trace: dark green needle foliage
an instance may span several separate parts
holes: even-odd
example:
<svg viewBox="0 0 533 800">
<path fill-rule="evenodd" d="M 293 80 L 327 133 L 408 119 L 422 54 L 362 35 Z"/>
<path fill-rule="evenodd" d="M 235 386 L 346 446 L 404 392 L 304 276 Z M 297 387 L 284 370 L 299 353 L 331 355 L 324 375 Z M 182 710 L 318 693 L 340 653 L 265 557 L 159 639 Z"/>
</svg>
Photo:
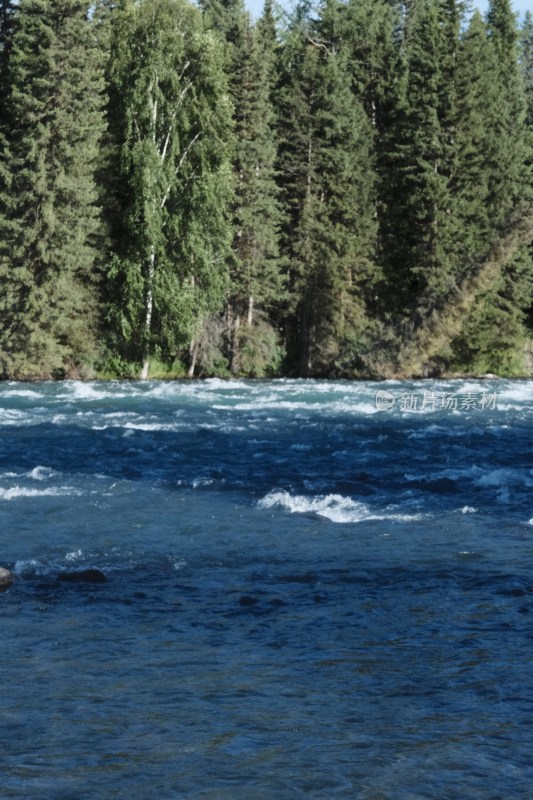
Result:
<svg viewBox="0 0 533 800">
<path fill-rule="evenodd" d="M 370 125 L 362 104 L 352 93 L 352 81 L 347 65 L 347 53 L 335 40 L 335 17 L 338 9 L 328 3 L 324 26 L 302 13 L 297 16 L 284 66 L 283 84 L 280 96 L 280 170 L 285 208 L 283 251 L 288 268 L 290 294 L 287 321 L 289 355 L 294 369 L 300 374 L 322 374 L 337 369 L 344 343 L 363 339 L 368 323 L 365 301 L 376 279 L 375 252 L 375 186 Z"/>
<path fill-rule="evenodd" d="M 4 376 L 43 377 L 79 374 L 90 367 L 97 353 L 98 255 L 99 208 L 95 174 L 99 143 L 103 130 L 104 75 L 101 61 L 88 20 L 88 3 L 79 0 L 19 0 L 9 62 L 9 84 L 6 101 L 8 140 L 2 169 L 6 177 L 1 199 L 3 230 L 0 254 L 0 310 L 2 322 L 0 333 L 0 371 Z"/>
<path fill-rule="evenodd" d="M 533 374 L 533 17 L 527 13 L 520 24 L 509 0 L 490 0 L 485 18 L 462 0 L 301 0 L 291 12 L 268 0 L 259 19 L 253 20 L 241 0 L 0 0 L 0 377 L 41 378 L 98 374 L 135 376 L 194 375 L 400 377 L 486 371 L 512 375 Z"/>
</svg>

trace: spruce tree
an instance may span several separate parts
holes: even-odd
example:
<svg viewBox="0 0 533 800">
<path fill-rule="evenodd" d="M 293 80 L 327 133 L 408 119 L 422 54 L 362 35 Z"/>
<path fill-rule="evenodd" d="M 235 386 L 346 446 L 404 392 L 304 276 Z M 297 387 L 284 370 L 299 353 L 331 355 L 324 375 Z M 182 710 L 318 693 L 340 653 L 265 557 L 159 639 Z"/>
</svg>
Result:
<svg viewBox="0 0 533 800">
<path fill-rule="evenodd" d="M 95 176 L 98 147 L 103 128 L 103 71 L 88 19 L 88 3 L 79 0 L 19 0 L 10 61 L 10 87 L 6 104 L 9 118 L 9 149 L 4 167 L 9 179 L 0 199 L 5 227 L 0 255 L 0 295 L 2 326 L 0 333 L 0 373 L 5 376 L 44 377 L 76 374 L 94 360 L 96 351 L 97 275 L 95 271 L 98 249 L 99 214 Z"/>
<path fill-rule="evenodd" d="M 114 12 L 121 6 L 121 0 L 94 0 L 91 10 L 91 20 L 93 24 L 96 37 L 98 41 L 100 48 L 103 52 L 105 58 L 108 58 L 111 44 L 111 36 L 113 17 Z"/>
<path fill-rule="evenodd" d="M 290 51 L 286 55 L 280 126 L 282 137 L 280 161 L 286 215 L 283 240 L 284 254 L 288 262 L 291 300 L 287 322 L 289 356 L 299 375 L 330 374 L 343 364 L 356 358 L 368 324 L 365 302 L 375 281 L 375 193 L 370 124 L 362 105 L 353 95 L 346 53 L 332 44 L 331 31 L 305 17 L 298 20 Z M 325 18 L 334 19 L 334 9 L 329 8 Z"/>
<path fill-rule="evenodd" d="M 526 106 L 526 146 L 528 155 L 527 162 L 527 168 L 530 175 L 533 168 L 533 15 L 528 11 L 525 16 L 521 33 L 521 60 Z M 526 314 L 526 323 L 531 339 L 533 335 L 533 289 L 525 304 Z M 533 257 L 533 248 L 529 248 L 530 257 Z"/>
<path fill-rule="evenodd" d="M 7 91 L 7 68 L 9 56 L 11 49 L 13 27 L 15 12 L 15 8 L 13 0 L 0 0 L 0 99 L 6 95 Z"/>
<path fill-rule="evenodd" d="M 461 62 L 460 103 L 461 112 L 457 134 L 460 165 L 457 181 L 464 214 L 463 237 L 467 267 L 474 265 L 503 232 L 513 225 L 530 203 L 531 138 L 525 124 L 526 109 L 523 78 L 527 88 L 527 71 L 519 73 L 516 23 L 509 4 L 499 0 L 490 5 L 486 28 L 476 13 L 464 37 Z M 510 254 L 493 285 L 482 292 L 464 323 L 462 332 L 453 342 L 452 349 L 457 364 L 463 369 L 510 373 L 520 372 L 522 357 L 521 352 L 526 333 L 527 314 L 532 304 L 533 266 L 529 248 L 523 247 L 517 255 Z"/>
<path fill-rule="evenodd" d="M 406 50 L 407 70 L 404 119 L 399 156 L 403 196 L 404 221 L 397 244 L 403 259 L 404 279 L 404 300 L 419 319 L 424 319 L 435 305 L 442 302 L 454 285 L 454 264 L 452 252 L 454 233 L 453 216 L 453 200 L 450 189 L 450 168 L 453 161 L 453 137 L 452 130 L 454 114 L 452 90 L 455 83 L 454 66 L 450 59 L 450 49 L 456 43 L 450 43 L 451 30 L 446 30 L 442 23 L 441 8 L 437 0 L 417 0 L 411 5 L 406 36 Z"/>
<path fill-rule="evenodd" d="M 372 313 L 377 316 L 392 308 L 397 310 L 400 274 L 405 271 L 396 233 L 404 224 L 404 197 L 397 180 L 398 139 L 404 106 L 405 82 L 405 60 L 400 45 L 402 17 L 399 5 L 385 0 L 350 0 L 346 5 L 342 4 L 335 11 L 337 19 L 328 38 L 340 40 L 348 55 L 347 67 L 351 77 L 353 95 L 362 103 L 370 123 L 375 166 L 377 199 L 376 210 L 379 229 L 378 244 L 378 259 L 384 273 L 377 292 L 369 298 Z"/>
<path fill-rule="evenodd" d="M 224 43 L 228 45 L 226 49 L 226 61 L 231 62 L 232 56 L 232 47 L 239 46 L 242 35 L 242 30 L 244 18 L 246 14 L 243 0 L 200 0 L 199 4 L 204 14 L 205 23 L 207 28 L 216 32 Z"/>
<path fill-rule="evenodd" d="M 506 225 L 519 214 L 528 198 L 531 176 L 524 167 L 529 160 L 528 148 L 525 125 L 526 107 L 523 82 L 518 57 L 518 32 L 516 18 L 511 7 L 510 0 L 490 0 L 487 16 L 487 24 L 489 37 L 494 49 L 497 62 L 496 82 L 499 90 L 498 117 L 493 123 L 499 151 L 494 162 L 490 166 L 491 215 L 494 225 L 501 227 Z"/>
<path fill-rule="evenodd" d="M 457 113 L 455 129 L 455 161 L 453 181 L 454 199 L 461 222 L 460 236 L 457 241 L 460 247 L 458 270 L 459 279 L 466 277 L 484 257 L 494 240 L 494 222 L 492 218 L 491 174 L 495 168 L 499 169 L 498 161 L 500 149 L 497 133 L 501 94 L 498 82 L 498 65 L 495 51 L 487 35 L 487 29 L 480 13 L 475 11 L 462 37 L 458 54 L 458 64 L 456 88 L 457 98 Z"/>
<path fill-rule="evenodd" d="M 354 94 L 362 101 L 365 111 L 377 133 L 377 142 L 378 146 L 383 129 L 388 126 L 390 107 L 397 91 L 397 84 L 401 77 L 401 67 L 399 49 L 396 41 L 400 20 L 398 9 L 387 0 L 350 0 L 347 4 L 329 10 L 330 15 L 333 9 L 334 19 L 327 21 L 328 8 L 326 7 L 322 16 L 330 29 L 329 36 L 331 40 L 337 39 L 346 48 L 349 60 L 347 67 L 351 75 Z"/>
<path fill-rule="evenodd" d="M 125 2 L 116 16 L 114 26 L 111 77 L 115 139 L 120 141 L 121 180 L 119 184 L 117 203 L 122 210 L 121 234 L 110 274 L 111 299 L 109 314 L 113 335 L 112 343 L 124 358 L 142 363 L 141 376 L 146 379 L 153 356 L 170 363 L 191 346 L 191 374 L 193 370 L 195 345 L 205 319 L 221 306 L 226 290 L 226 256 L 230 231 L 226 210 L 230 194 L 229 148 L 231 143 L 230 108 L 218 44 L 211 34 L 203 32 L 200 12 L 183 0 L 144 0 L 140 3 Z"/>
<path fill-rule="evenodd" d="M 233 63 L 239 63 L 239 83 L 233 94 L 236 138 L 236 146 L 234 166 L 236 190 L 233 211 L 234 236 L 230 294 L 228 301 L 228 314 L 230 349 L 230 368 L 236 372 L 242 371 L 246 374 L 261 374 L 276 357 L 276 347 L 269 355 L 269 344 L 275 344 L 275 335 L 270 323 L 271 316 L 282 289 L 278 245 L 280 212 L 275 174 L 275 164 L 277 149 L 271 96 L 274 71 L 273 41 L 268 19 L 264 19 L 264 25 L 253 28 L 247 22 L 241 48 Z M 272 13 L 267 6 L 266 15 Z"/>
<path fill-rule="evenodd" d="M 528 335 L 527 326 L 527 315 L 533 299 L 533 267 L 530 248 L 528 245 L 521 247 L 492 285 L 480 294 L 465 321 L 460 335 L 452 341 L 452 366 L 460 370 L 481 374 L 489 372 L 502 375 L 521 376 L 525 374 L 523 351 Z"/>
<path fill-rule="evenodd" d="M 6 166 L 8 158 L 9 124 L 7 101 L 9 94 L 10 79 L 9 68 L 9 58 L 11 50 L 15 11 L 12 0 L 0 0 L 0 197 L 6 193 L 9 176 L 6 172 Z M 6 221 L 2 219 L 2 208 L 0 203 L 0 230 L 5 231 L 6 227 Z"/>
<path fill-rule="evenodd" d="M 529 132 L 533 129 L 533 14 L 528 10 L 525 15 L 520 34 L 520 57 L 526 102 L 526 124 Z"/>
</svg>

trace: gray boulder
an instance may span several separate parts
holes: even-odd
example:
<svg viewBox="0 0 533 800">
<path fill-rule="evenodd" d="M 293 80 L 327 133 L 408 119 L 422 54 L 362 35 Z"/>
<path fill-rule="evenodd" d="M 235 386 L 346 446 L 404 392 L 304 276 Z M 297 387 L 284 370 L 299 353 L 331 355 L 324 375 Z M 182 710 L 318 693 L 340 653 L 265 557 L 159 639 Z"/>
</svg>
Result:
<svg viewBox="0 0 533 800">
<path fill-rule="evenodd" d="M 0 567 L 0 591 L 4 590 L 10 586 L 13 580 L 12 573 L 8 570 L 4 568 Z"/>
</svg>

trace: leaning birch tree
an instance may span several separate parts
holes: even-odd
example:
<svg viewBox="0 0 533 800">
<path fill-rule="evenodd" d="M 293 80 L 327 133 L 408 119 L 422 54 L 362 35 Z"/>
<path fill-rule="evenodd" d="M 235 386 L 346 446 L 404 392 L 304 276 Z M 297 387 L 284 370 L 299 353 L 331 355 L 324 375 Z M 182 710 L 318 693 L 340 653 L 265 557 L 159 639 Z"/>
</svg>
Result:
<svg viewBox="0 0 533 800">
<path fill-rule="evenodd" d="M 124 2 L 115 14 L 111 66 L 111 125 L 120 155 L 119 199 L 120 219 L 117 251 L 110 272 L 112 291 L 109 314 L 120 350 L 131 360 L 141 364 L 141 379 L 148 378 L 151 358 L 171 362 L 188 349 L 194 353 L 194 343 L 206 318 L 221 306 L 226 292 L 226 256 L 230 241 L 230 225 L 227 210 L 231 192 L 230 147 L 231 139 L 231 110 L 224 77 L 220 48 L 212 35 L 204 32 L 200 12 L 184 0 L 142 0 L 138 2 Z"/>
</svg>

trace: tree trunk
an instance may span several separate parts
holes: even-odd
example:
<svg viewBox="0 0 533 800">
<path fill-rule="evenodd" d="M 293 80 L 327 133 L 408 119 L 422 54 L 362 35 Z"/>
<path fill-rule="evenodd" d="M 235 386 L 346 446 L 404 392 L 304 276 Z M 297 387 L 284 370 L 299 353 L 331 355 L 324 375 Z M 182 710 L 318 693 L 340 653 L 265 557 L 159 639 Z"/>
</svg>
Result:
<svg viewBox="0 0 533 800">
<path fill-rule="evenodd" d="M 141 374 L 141 380 L 145 380 L 148 378 L 150 362 L 150 344 L 149 344 L 151 329 L 153 310 L 153 281 L 155 269 L 155 251 L 152 247 L 149 264 L 148 277 L 148 288 L 146 296 L 145 314 L 144 335 L 145 340 L 143 358 L 143 364 Z"/>
<path fill-rule="evenodd" d="M 230 371 L 235 374 L 239 369 L 239 331 L 241 323 L 241 318 L 239 314 L 236 314 L 232 320 L 231 333 L 231 342 L 230 365 Z"/>
<path fill-rule="evenodd" d="M 197 340 L 191 342 L 190 347 L 190 365 L 188 371 L 188 377 L 193 379 L 198 354 L 199 346 L 199 341 Z"/>
</svg>

